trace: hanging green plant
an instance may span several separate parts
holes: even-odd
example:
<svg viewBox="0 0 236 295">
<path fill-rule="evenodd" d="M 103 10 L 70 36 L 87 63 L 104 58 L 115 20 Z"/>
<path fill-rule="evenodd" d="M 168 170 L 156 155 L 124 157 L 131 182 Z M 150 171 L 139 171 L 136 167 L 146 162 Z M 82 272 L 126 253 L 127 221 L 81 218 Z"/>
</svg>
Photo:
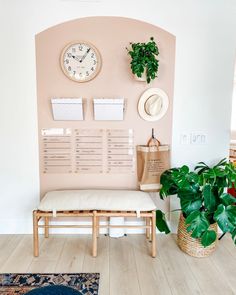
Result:
<svg viewBox="0 0 236 295">
<path fill-rule="evenodd" d="M 128 53 L 131 57 L 131 62 L 130 62 L 132 73 L 138 77 L 139 78 L 141 78 L 143 74 L 146 75 L 146 79 L 147 83 L 149 83 L 157 77 L 157 74 L 159 66 L 159 59 L 158 61 L 157 57 L 159 54 L 159 50 L 157 45 L 153 37 L 151 37 L 149 42 L 145 43 L 130 43 L 132 49 L 126 48 L 128 52 Z"/>
</svg>

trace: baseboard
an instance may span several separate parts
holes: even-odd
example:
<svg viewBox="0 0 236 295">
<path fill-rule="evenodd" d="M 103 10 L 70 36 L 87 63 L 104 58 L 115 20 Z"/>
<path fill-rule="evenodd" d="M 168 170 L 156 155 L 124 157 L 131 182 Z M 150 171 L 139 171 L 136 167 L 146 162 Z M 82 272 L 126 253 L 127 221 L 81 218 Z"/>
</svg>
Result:
<svg viewBox="0 0 236 295">
<path fill-rule="evenodd" d="M 0 234 L 31 234 L 32 232 L 32 219 L 22 218 L 0 218 Z"/>
</svg>

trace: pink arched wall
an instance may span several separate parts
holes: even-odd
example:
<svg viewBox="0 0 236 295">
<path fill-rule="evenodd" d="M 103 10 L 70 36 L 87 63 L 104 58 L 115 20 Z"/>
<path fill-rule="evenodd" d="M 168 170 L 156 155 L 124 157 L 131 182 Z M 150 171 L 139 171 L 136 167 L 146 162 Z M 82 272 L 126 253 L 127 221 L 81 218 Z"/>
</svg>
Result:
<svg viewBox="0 0 236 295">
<path fill-rule="evenodd" d="M 44 128 L 98 129 L 125 129 L 132 128 L 134 132 L 134 144 L 146 144 L 151 134 L 151 128 L 155 127 L 155 132 L 161 143 L 171 145 L 172 129 L 173 90 L 174 84 L 175 44 L 175 37 L 171 34 L 160 28 L 144 22 L 132 19 L 120 17 L 87 17 L 56 25 L 36 35 L 37 94 L 38 100 L 38 116 L 40 163 L 40 177 L 41 197 L 46 191 L 58 189 L 101 188 L 115 188 L 120 189 L 125 188 L 132 189 L 137 188 L 137 179 L 136 172 L 127 174 L 109 174 L 105 173 L 99 174 L 80 174 L 76 173 L 64 174 L 43 173 L 43 145 L 40 131 Z M 69 43 L 78 40 L 83 40 L 94 44 L 99 50 L 102 56 L 102 69 L 96 78 L 86 83 L 77 83 L 68 79 L 63 73 L 60 67 L 60 54 L 64 47 Z M 126 50 L 130 42 L 147 42 L 152 35 L 155 39 L 159 48 L 159 67 L 158 78 L 149 84 L 135 81 L 131 73 L 129 64 L 130 60 Z M 137 109 L 138 100 L 143 92 L 150 87 L 157 87 L 162 89 L 168 94 L 170 102 L 169 108 L 165 116 L 157 122 L 146 122 L 139 115 Z M 87 104 L 84 121 L 53 121 L 50 99 L 54 97 L 82 97 L 87 98 Z M 95 97 L 125 97 L 127 104 L 125 117 L 124 121 L 93 121 L 92 100 Z"/>
</svg>

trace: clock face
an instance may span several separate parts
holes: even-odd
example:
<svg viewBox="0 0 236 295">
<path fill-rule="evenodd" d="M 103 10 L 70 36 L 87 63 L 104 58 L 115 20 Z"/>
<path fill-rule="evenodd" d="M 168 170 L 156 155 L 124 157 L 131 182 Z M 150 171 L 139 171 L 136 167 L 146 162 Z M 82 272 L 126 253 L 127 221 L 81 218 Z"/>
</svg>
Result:
<svg viewBox="0 0 236 295">
<path fill-rule="evenodd" d="M 64 73 L 67 77 L 74 81 L 79 82 L 86 82 L 92 79 L 99 73 L 101 66 L 101 57 L 97 49 L 93 45 L 86 42 L 78 41 L 79 42 L 74 42 L 67 45 L 62 52 L 61 57 L 61 66 Z"/>
</svg>

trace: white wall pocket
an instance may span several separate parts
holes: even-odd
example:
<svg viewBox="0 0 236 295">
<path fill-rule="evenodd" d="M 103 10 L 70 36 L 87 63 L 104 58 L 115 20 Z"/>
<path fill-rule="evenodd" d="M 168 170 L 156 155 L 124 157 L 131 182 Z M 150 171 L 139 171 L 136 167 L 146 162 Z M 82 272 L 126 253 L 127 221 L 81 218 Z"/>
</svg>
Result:
<svg viewBox="0 0 236 295">
<path fill-rule="evenodd" d="M 95 98 L 93 99 L 94 109 L 94 120 L 122 120 L 124 119 L 124 115 L 125 99 L 123 98 Z"/>
<path fill-rule="evenodd" d="M 67 121 L 69 121 L 84 120 L 83 107 L 83 99 L 81 98 L 52 98 L 51 100 L 53 116 L 54 120 Z"/>
</svg>

